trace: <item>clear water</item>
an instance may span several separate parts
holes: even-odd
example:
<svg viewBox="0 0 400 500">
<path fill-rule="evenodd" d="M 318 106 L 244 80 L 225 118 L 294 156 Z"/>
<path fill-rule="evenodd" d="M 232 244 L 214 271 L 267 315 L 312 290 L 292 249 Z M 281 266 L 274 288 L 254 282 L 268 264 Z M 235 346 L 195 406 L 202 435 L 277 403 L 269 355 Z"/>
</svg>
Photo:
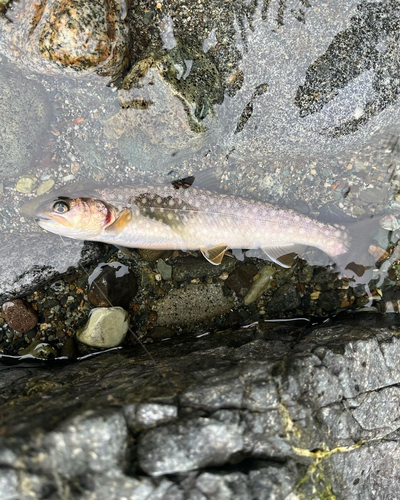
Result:
<svg viewBox="0 0 400 500">
<path fill-rule="evenodd" d="M 204 1 L 205 13 L 194 9 L 190 21 L 185 13 L 171 17 L 174 5 L 144 22 L 145 27 L 152 23 L 160 28 L 157 54 L 144 44 L 139 52 L 131 54 L 131 66 L 140 61 L 164 57 L 164 64 L 178 75 L 174 82 L 161 76 L 156 63 L 133 90 L 117 90 L 123 80 L 94 74 L 83 75 L 58 71 L 50 75 L 34 65 L 28 41 L 21 41 L 23 58 L 12 57 L 4 24 L 0 24 L 1 110 L 12 110 L 0 126 L 0 234 L 3 250 L 0 256 L 0 294 L 3 298 L 26 285 L 48 265 L 63 273 L 81 257 L 82 243 L 46 234 L 20 212 L 20 208 L 50 186 L 54 189 L 78 181 L 94 180 L 107 184 L 165 180 L 172 169 L 179 178 L 213 165 L 221 168 L 223 181 L 238 195 L 254 196 L 316 216 L 338 211 L 357 219 L 375 213 L 395 213 L 398 209 L 400 141 L 400 107 L 395 82 L 400 70 L 391 24 L 380 26 L 382 14 L 370 12 L 367 4 L 358 9 L 358 0 L 321 0 L 315 7 L 301 0 L 262 2 L 216 2 Z M 397 239 L 397 235 L 383 231 L 370 237 L 383 249 Z M 19 4 L 17 0 L 9 4 L 0 23 L 17 22 Z M 356 30 L 372 15 L 376 15 L 378 36 Z M 384 1 L 380 4 L 393 20 L 400 15 L 393 3 Z M 382 268 L 378 283 L 383 283 L 393 259 Z M 191 36 L 186 36 L 186 26 L 192 22 L 195 27 Z M 143 14 L 139 5 L 136 15 Z M 370 60 L 365 54 L 371 49 Z"/>
</svg>

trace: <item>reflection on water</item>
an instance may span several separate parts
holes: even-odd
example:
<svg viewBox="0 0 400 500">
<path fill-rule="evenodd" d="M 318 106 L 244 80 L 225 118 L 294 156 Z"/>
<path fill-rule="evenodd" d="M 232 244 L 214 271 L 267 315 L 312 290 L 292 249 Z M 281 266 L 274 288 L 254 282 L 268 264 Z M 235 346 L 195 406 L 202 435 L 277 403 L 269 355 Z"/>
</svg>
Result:
<svg viewBox="0 0 400 500">
<path fill-rule="evenodd" d="M 398 2 L 362 3 L 355 0 L 321 0 L 316 7 L 305 0 L 239 1 L 225 3 L 220 1 L 155 3 L 150 9 L 146 3 L 80 1 L 80 9 L 72 10 L 64 0 L 43 2 L 17 1 L 0 3 L 0 115 L 5 118 L 0 127 L 0 231 L 2 238 L 0 296 L 3 301 L 15 294 L 31 293 L 58 272 L 63 273 L 81 259 L 82 243 L 44 235 L 32 220 L 20 213 L 19 207 L 39 195 L 76 181 L 92 180 L 107 185 L 164 181 L 172 169 L 177 178 L 213 166 L 221 167 L 223 184 L 235 194 L 261 199 L 327 220 L 395 213 L 399 207 L 399 60 L 398 25 L 400 13 Z M 244 324 L 256 314 L 276 315 L 284 309 L 288 316 L 330 314 L 337 309 L 364 305 L 365 292 L 349 292 L 345 282 L 328 277 L 317 268 L 297 263 L 290 273 L 278 270 L 272 287 L 250 312 L 243 309 L 241 302 L 264 263 L 245 261 L 255 272 L 238 267 L 220 281 L 208 270 L 199 276 L 190 265 L 182 282 L 173 277 L 182 256 L 169 255 L 154 263 L 143 258 L 132 262 L 150 299 L 140 295 L 135 313 L 138 326 L 158 338 L 172 334 L 165 325 L 159 325 L 145 306 L 185 284 L 217 285 L 232 295 L 234 310 L 229 321 Z M 371 287 L 375 307 L 399 280 L 395 246 L 398 228 L 390 232 L 380 230 L 370 238 L 377 251 L 389 250 Z M 109 251 L 106 247 L 84 246 L 84 266 L 92 266 Z M 37 305 L 40 315 L 54 306 L 44 307 L 47 291 Z M 84 319 L 84 306 L 79 316 L 72 321 L 73 328 Z M 59 327 L 59 342 L 72 329 Z"/>
</svg>

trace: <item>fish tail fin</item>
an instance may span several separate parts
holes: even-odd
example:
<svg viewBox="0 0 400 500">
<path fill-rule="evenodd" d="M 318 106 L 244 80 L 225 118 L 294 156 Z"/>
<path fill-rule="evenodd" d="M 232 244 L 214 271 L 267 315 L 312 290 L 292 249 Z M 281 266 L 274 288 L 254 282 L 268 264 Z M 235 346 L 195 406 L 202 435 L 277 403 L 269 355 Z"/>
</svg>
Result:
<svg viewBox="0 0 400 500">
<path fill-rule="evenodd" d="M 343 275 L 350 279 L 352 284 L 355 286 L 359 284 L 366 284 L 371 280 L 375 265 L 376 259 L 369 251 L 369 247 L 380 226 L 382 215 L 375 215 L 361 221 L 346 223 L 344 225 L 349 236 L 348 251 L 338 256 L 333 257 L 334 262 L 338 267 Z"/>
</svg>

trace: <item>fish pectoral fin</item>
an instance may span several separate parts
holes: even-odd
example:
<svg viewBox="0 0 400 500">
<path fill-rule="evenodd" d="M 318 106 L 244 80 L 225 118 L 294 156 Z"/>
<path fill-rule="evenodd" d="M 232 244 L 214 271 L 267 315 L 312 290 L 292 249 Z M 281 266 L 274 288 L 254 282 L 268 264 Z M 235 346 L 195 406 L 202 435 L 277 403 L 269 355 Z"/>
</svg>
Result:
<svg viewBox="0 0 400 500">
<path fill-rule="evenodd" d="M 294 253 L 298 254 L 303 252 L 305 247 L 303 245 L 293 244 L 289 244 L 291 245 L 286 245 L 274 247 L 263 247 L 262 250 L 272 262 L 273 262 L 284 268 L 290 268 L 291 266 L 285 264 L 280 261 L 279 262 L 279 258 L 290 253 Z"/>
<path fill-rule="evenodd" d="M 211 248 L 200 248 L 200 250 L 205 258 L 213 265 L 217 265 L 221 264 L 223 258 L 228 248 L 226 245 L 221 245 Z"/>
<path fill-rule="evenodd" d="M 118 233 L 125 228 L 131 219 L 132 217 L 131 211 L 125 207 L 115 221 L 107 227 L 106 226 L 105 231 L 108 233 L 114 233 L 114 234 Z"/>
</svg>

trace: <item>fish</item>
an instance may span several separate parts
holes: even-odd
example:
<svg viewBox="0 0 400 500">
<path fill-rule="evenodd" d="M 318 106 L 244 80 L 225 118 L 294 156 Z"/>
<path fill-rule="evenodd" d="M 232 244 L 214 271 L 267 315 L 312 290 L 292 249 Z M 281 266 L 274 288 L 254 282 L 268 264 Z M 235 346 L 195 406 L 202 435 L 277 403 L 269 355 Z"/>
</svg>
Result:
<svg viewBox="0 0 400 500">
<path fill-rule="evenodd" d="M 370 255 L 366 260 L 362 250 L 366 237 L 370 238 L 370 229 L 376 226 L 376 217 L 351 224 L 336 225 L 323 222 L 290 209 L 273 205 L 269 203 L 199 187 L 194 182 L 195 177 L 191 176 L 166 184 L 98 187 L 88 196 L 69 194 L 56 196 L 40 204 L 35 212 L 36 220 L 40 227 L 50 232 L 75 239 L 102 242 L 125 248 L 138 248 L 164 250 L 199 250 L 210 263 L 219 265 L 228 249 L 261 249 L 269 260 L 283 267 L 289 267 L 280 260 L 282 256 L 293 253 L 301 255 L 306 247 L 315 247 L 323 252 L 343 270 L 352 262 L 365 268 L 370 268 Z"/>
</svg>

